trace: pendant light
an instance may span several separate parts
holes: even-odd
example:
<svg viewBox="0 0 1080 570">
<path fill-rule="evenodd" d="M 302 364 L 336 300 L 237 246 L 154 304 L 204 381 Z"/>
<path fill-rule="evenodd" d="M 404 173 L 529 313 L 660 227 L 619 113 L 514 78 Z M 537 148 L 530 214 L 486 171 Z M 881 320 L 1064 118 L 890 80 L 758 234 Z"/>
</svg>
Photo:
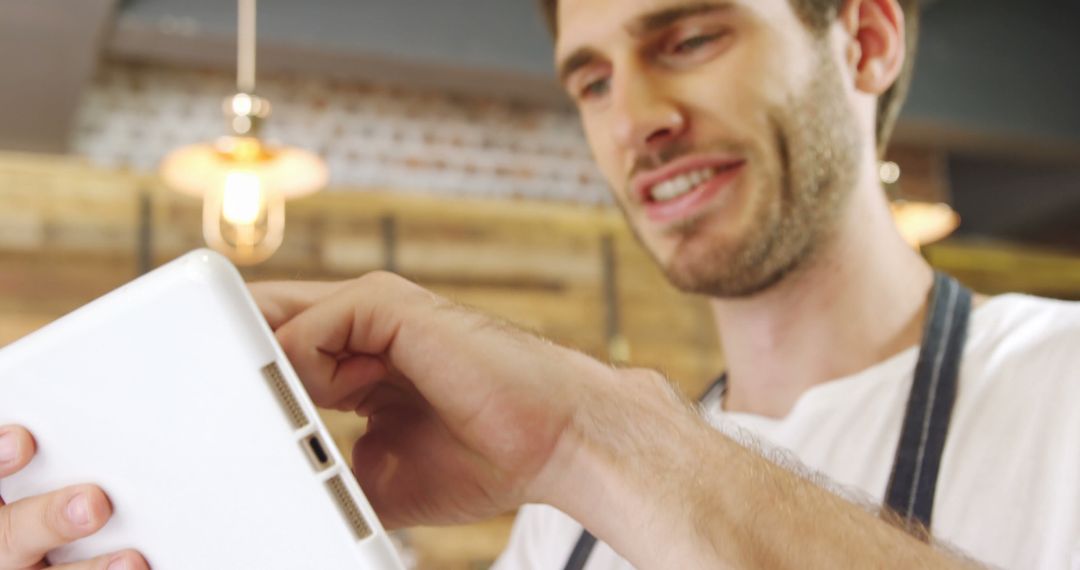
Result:
<svg viewBox="0 0 1080 570">
<path fill-rule="evenodd" d="M 959 226 L 960 220 L 959 216 L 947 202 L 939 202 L 908 199 L 894 196 L 890 202 L 891 212 L 902 237 L 913 247 L 918 248 L 938 241 L 948 236 Z M 879 176 L 883 184 L 888 188 L 893 188 L 900 181 L 901 169 L 897 163 L 889 161 L 879 164 Z"/>
<path fill-rule="evenodd" d="M 223 108 L 231 133 L 214 141 L 182 147 L 167 155 L 160 168 L 160 174 L 166 185 L 179 192 L 203 198 L 203 235 L 208 245 L 241 265 L 252 265 L 268 259 L 283 242 L 285 219 L 285 200 L 314 193 L 327 185 L 328 173 L 325 163 L 315 154 L 298 148 L 268 144 L 259 138 L 260 128 L 271 112 L 270 102 L 255 95 L 256 0 L 238 0 L 238 44 L 237 93 L 224 101 Z"/>
</svg>

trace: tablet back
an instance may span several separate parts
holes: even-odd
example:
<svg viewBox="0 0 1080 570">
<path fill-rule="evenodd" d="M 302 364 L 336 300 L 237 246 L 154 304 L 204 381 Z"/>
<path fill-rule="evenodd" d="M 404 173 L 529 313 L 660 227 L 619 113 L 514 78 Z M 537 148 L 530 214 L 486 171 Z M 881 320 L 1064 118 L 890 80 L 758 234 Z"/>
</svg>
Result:
<svg viewBox="0 0 1080 570">
<path fill-rule="evenodd" d="M 50 554 L 53 563 L 68 562 L 130 547 L 140 550 L 155 570 L 253 569 L 381 570 L 401 567 L 393 547 L 233 266 L 217 254 L 203 249 L 184 256 L 82 308 L 0 351 L 0 424 L 23 424 L 33 432 L 40 452 L 25 470 L 0 482 L 0 494 L 8 501 L 87 481 L 101 485 L 114 503 L 114 517 L 100 533 Z"/>
</svg>

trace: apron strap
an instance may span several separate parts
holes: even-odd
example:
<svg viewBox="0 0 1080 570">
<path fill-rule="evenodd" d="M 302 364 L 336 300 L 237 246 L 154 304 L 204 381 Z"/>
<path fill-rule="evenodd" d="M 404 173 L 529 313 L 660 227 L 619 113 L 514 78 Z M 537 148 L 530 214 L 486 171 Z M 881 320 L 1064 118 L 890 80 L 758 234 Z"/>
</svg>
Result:
<svg viewBox="0 0 1080 570">
<path fill-rule="evenodd" d="M 595 546 L 597 541 L 596 537 L 587 530 L 583 530 L 565 566 L 565 570 L 582 570 L 585 565 Z"/>
<path fill-rule="evenodd" d="M 886 492 L 886 504 L 909 523 L 916 521 L 930 529 L 937 480 L 945 442 L 956 397 L 960 367 L 966 336 L 972 300 L 971 291 L 943 273 L 937 273 L 929 313 L 924 326 L 923 341 L 907 405 L 900 438 L 897 447 L 893 470 Z"/>
<path fill-rule="evenodd" d="M 916 519 L 929 529 L 939 468 L 956 394 L 960 365 L 971 308 L 971 292 L 952 278 L 940 272 L 936 272 L 917 365 L 886 496 L 886 504 L 909 522 Z M 582 570 L 598 541 L 588 530 L 583 530 L 563 570 Z M 727 377 L 726 372 L 712 383 L 698 401 L 704 401 L 726 390 Z"/>
</svg>

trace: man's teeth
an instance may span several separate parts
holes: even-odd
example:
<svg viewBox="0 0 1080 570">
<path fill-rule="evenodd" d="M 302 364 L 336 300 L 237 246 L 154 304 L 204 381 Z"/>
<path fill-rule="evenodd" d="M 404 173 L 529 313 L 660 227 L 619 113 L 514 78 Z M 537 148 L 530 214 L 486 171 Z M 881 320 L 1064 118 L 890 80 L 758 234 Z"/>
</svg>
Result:
<svg viewBox="0 0 1080 570">
<path fill-rule="evenodd" d="M 663 201 L 672 199 L 687 193 L 700 184 L 713 177 L 717 171 L 713 168 L 705 168 L 700 170 L 688 172 L 676 177 L 656 185 L 651 188 L 650 195 L 654 201 Z"/>
</svg>

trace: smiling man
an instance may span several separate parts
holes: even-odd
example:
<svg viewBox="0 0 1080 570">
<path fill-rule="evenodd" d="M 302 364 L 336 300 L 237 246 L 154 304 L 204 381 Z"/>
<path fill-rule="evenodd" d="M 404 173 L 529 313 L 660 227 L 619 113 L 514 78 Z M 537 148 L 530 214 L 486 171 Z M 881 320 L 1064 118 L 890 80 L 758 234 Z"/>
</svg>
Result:
<svg viewBox="0 0 1080 570">
<path fill-rule="evenodd" d="M 719 296 L 747 296 L 770 287 L 820 247 L 837 220 L 844 197 L 853 192 L 862 162 L 873 163 L 873 145 L 861 146 L 861 122 L 852 111 L 857 95 L 845 90 L 841 59 L 826 30 L 807 31 L 786 2 L 664 4 L 660 2 L 566 2 L 561 5 L 558 48 L 559 76 L 579 107 L 593 152 L 633 227 L 676 285 L 687 290 Z M 903 61 L 902 42 L 877 46 L 890 52 L 860 57 L 886 57 L 865 80 L 876 88 L 894 79 Z M 898 12 L 879 16 L 900 20 Z"/>
<path fill-rule="evenodd" d="M 591 148 L 632 228 L 678 288 L 712 297 L 729 366 L 728 405 L 747 399 L 746 410 L 782 416 L 804 388 L 857 371 L 917 342 L 933 272 L 896 232 L 877 173 L 878 148 L 883 149 L 911 73 L 906 61 L 904 13 L 895 1 L 766 0 L 719 2 L 566 0 L 545 2 L 557 34 L 556 59 L 561 80 L 578 107 Z M 839 340 L 851 356 L 843 357 L 832 349 Z M 795 358 L 787 350 L 818 356 Z"/>
<path fill-rule="evenodd" d="M 733 438 L 794 453 L 810 470 L 778 456 L 773 461 L 810 479 L 823 480 L 838 493 L 925 539 L 928 531 L 983 561 L 1016 568 L 1063 567 L 1080 559 L 1080 497 L 1075 484 L 1080 473 L 1080 424 L 1066 408 L 1080 396 L 1077 362 L 1066 345 L 1080 341 L 1080 310 L 1074 305 L 1018 296 L 983 299 L 933 271 L 896 233 L 877 168 L 910 82 L 918 16 L 915 0 L 542 0 L 554 40 L 558 77 L 578 108 L 590 147 L 632 229 L 676 287 L 711 298 L 728 370 L 703 402 L 705 417 Z M 735 551 L 759 538 L 776 552 L 805 553 L 808 568 L 818 547 L 807 526 L 846 528 L 849 539 L 833 544 L 842 566 L 866 567 L 868 550 L 881 554 L 871 566 L 907 565 L 868 534 L 856 538 L 844 515 L 819 504 L 819 512 L 803 521 L 791 501 L 814 501 L 774 490 L 786 486 L 764 475 L 754 484 L 728 471 L 698 473 L 701 483 L 727 489 L 760 517 L 717 546 Z M 626 568 L 628 563 L 564 514 L 544 505 L 524 508 L 498 568 Z M 760 566 L 784 567 L 784 555 L 755 559 Z"/>
</svg>

